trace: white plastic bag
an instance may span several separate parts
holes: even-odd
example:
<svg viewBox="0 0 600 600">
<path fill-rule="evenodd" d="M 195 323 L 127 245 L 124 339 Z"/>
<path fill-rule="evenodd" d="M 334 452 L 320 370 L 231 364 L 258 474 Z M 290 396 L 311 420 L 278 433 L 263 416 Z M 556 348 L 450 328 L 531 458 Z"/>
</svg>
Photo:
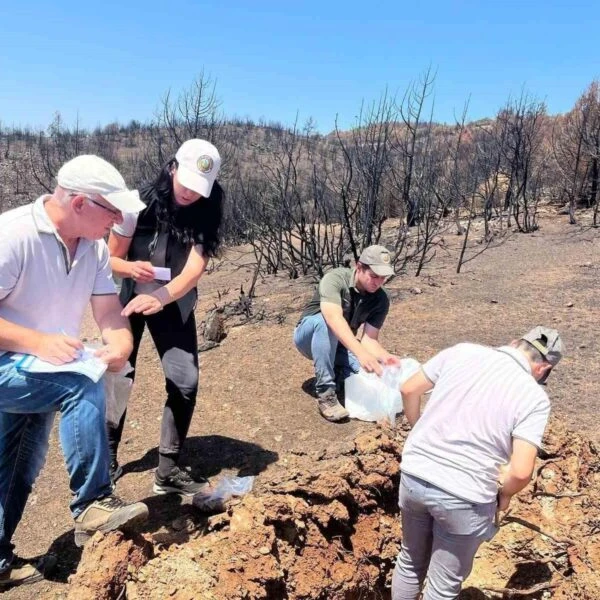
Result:
<svg viewBox="0 0 600 600">
<path fill-rule="evenodd" d="M 122 416 L 126 409 L 132 389 L 133 380 L 126 375 L 134 370 L 128 361 L 121 371 L 117 373 L 106 371 L 103 377 L 106 401 L 106 421 L 114 427 L 118 426 Z"/>
<path fill-rule="evenodd" d="M 403 358 L 398 366 L 385 366 L 381 378 L 372 373 L 368 373 L 361 369 L 358 374 L 353 374 L 345 380 L 345 405 L 350 417 L 366 421 L 388 421 L 391 425 L 395 424 L 396 414 L 401 413 L 403 409 L 400 388 L 403 383 L 419 370 L 421 364 L 413 358 Z"/>
<path fill-rule="evenodd" d="M 202 511 L 209 512 L 224 510 L 224 502 L 234 496 L 241 496 L 251 491 L 254 481 L 254 476 L 238 477 L 228 476 L 224 476 L 213 486 L 211 486 L 208 492 L 200 492 L 194 495 L 192 502 L 195 507 Z"/>
</svg>

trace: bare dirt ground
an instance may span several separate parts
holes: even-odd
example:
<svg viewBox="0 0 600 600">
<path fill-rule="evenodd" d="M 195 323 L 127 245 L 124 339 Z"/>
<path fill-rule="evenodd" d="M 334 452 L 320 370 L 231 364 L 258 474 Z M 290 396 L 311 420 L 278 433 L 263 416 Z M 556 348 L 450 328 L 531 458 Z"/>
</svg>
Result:
<svg viewBox="0 0 600 600">
<path fill-rule="evenodd" d="M 255 322 L 233 327 L 235 319 L 228 320 L 228 335 L 221 345 L 201 355 L 201 389 L 185 455 L 194 472 L 213 478 L 221 474 L 257 475 L 254 493 L 230 505 L 227 512 L 208 518 L 177 497 L 151 495 L 164 391 L 158 356 L 145 339 L 119 458 L 125 471 L 116 492 L 127 499 L 147 501 L 151 516 L 141 535 L 130 540 L 119 534 L 94 538 L 83 553 L 75 548 L 68 504 L 71 495 L 57 438 L 54 432 L 48 461 L 34 489 L 14 541 L 20 554 L 27 557 L 51 551 L 59 556 L 59 567 L 51 580 L 3 593 L 6 599 L 113 598 L 207 598 L 384 598 L 401 533 L 395 501 L 402 443 L 408 431 L 402 424 L 394 431 L 355 421 L 334 425 L 321 419 L 311 394 L 312 366 L 294 350 L 291 335 L 301 309 L 313 289 L 311 280 L 278 276 L 259 282 L 253 308 Z M 592 599 L 600 597 L 596 570 L 600 569 L 600 461 L 593 442 L 600 442 L 596 375 L 600 362 L 596 341 L 596 290 L 600 284 L 599 234 L 591 228 L 568 226 L 564 217 L 545 217 L 535 235 L 512 234 L 502 246 L 488 250 L 455 274 L 458 238 L 446 234 L 446 245 L 419 279 L 406 274 L 388 284 L 393 306 L 383 331 L 383 344 L 398 354 L 424 360 L 443 347 L 465 340 L 498 345 L 509 341 L 538 323 L 559 328 L 567 346 L 567 355 L 550 378 L 548 388 L 555 416 L 535 481 L 492 542 L 483 546 L 461 598 L 472 600 L 498 597 Z M 237 299 L 240 283 L 247 289 L 252 275 L 239 252 L 231 251 L 218 269 L 201 281 L 198 320 L 212 307 Z"/>
</svg>

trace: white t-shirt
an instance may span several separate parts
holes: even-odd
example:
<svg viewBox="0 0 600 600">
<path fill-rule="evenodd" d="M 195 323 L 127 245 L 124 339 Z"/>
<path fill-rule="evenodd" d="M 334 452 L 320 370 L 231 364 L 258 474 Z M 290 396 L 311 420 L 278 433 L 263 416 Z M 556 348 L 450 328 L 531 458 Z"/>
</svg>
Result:
<svg viewBox="0 0 600 600">
<path fill-rule="evenodd" d="M 122 213 L 123 219 L 122 223 L 115 224 L 112 229 L 115 233 L 124 237 L 132 238 L 135 232 L 136 227 L 139 213 Z"/>
<path fill-rule="evenodd" d="M 404 472 L 422 479 L 458 497 L 477 503 L 491 502 L 496 498 L 499 466 L 508 462 L 512 451 L 512 438 L 520 438 L 540 448 L 550 409 L 548 396 L 531 375 L 529 363 L 521 352 L 511 347 L 492 348 L 468 343 L 463 343 L 442 351 L 422 366 L 424 373 L 435 385 L 422 415 L 409 435 L 403 450 L 401 467 Z"/>
<path fill-rule="evenodd" d="M 92 295 L 117 294 L 110 266 L 108 248 L 104 240 L 92 240 L 80 239 L 72 263 L 66 248 L 48 215 L 44 205 L 49 196 L 42 196 L 33 203 L 0 214 L 0 317 L 13 323 L 47 333 L 66 333 L 73 336 L 78 336 L 85 309 Z"/>
<path fill-rule="evenodd" d="M 133 238 L 136 229 L 139 213 L 123 213 L 123 219 L 122 223 L 113 225 L 112 231 L 121 236 L 129 238 Z M 137 294 L 151 294 L 164 285 L 154 280 L 149 282 L 135 282 L 134 291 Z M 166 253 L 167 236 L 161 236 L 158 242 L 164 246 L 160 250 L 164 256 Z M 166 266 L 163 264 L 157 265 L 154 266 Z"/>
</svg>

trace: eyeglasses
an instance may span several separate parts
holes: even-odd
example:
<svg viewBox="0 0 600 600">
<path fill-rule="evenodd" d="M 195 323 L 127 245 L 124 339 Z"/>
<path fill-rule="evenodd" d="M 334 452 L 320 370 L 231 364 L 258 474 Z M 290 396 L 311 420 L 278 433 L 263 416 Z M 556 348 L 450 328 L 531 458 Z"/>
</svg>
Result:
<svg viewBox="0 0 600 600">
<path fill-rule="evenodd" d="M 113 216 L 118 216 L 122 213 L 120 210 L 111 208 L 95 200 L 88 195 L 80 192 L 73 192 L 68 195 L 73 196 L 82 196 L 91 203 L 96 205 L 108 212 Z"/>
<path fill-rule="evenodd" d="M 87 197 L 88 200 L 92 203 L 102 208 L 114 216 L 119 216 L 121 213 L 121 211 L 117 209 L 113 209 L 99 202 L 98 202 L 91 198 Z"/>
</svg>

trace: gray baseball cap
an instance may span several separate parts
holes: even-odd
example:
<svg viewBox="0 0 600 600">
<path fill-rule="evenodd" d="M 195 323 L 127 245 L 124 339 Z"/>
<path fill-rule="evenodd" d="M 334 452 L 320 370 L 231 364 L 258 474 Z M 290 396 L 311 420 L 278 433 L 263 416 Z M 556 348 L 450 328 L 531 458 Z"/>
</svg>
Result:
<svg viewBox="0 0 600 600">
<path fill-rule="evenodd" d="M 526 341 L 539 351 L 547 362 L 551 364 L 552 367 L 556 366 L 563 356 L 564 350 L 564 346 L 557 330 L 541 326 L 537 326 L 530 331 L 521 338 Z M 544 383 L 550 372 L 549 370 L 545 377 L 538 383 Z"/>
<path fill-rule="evenodd" d="M 358 260 L 363 264 L 367 265 L 376 275 L 386 277 L 394 274 L 394 269 L 392 263 L 392 258 L 390 253 L 384 246 L 378 245 L 371 245 L 363 250 Z"/>
</svg>

